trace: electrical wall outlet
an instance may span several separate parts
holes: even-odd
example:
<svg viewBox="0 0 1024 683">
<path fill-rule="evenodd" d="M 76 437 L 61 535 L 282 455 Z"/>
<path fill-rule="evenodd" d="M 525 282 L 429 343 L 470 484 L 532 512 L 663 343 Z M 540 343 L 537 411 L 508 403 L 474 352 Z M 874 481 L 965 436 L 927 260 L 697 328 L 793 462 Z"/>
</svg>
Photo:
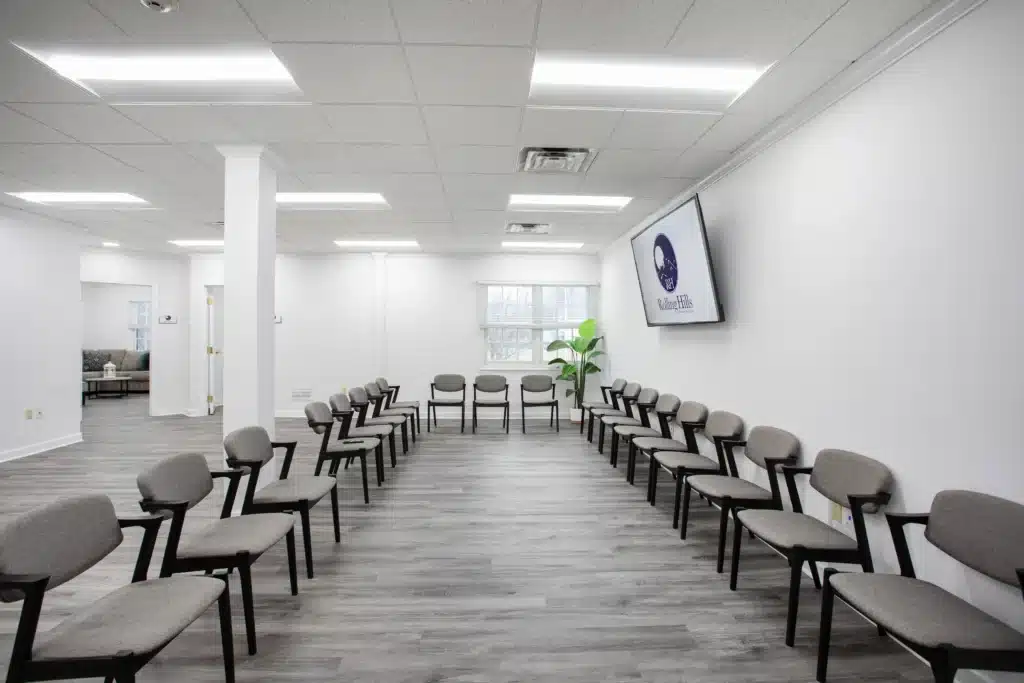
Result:
<svg viewBox="0 0 1024 683">
<path fill-rule="evenodd" d="M 34 419 L 34 410 L 30 408 L 26 408 L 28 409 L 25 409 L 24 414 L 26 420 L 30 420 Z"/>
<path fill-rule="evenodd" d="M 43 419 L 44 417 L 44 412 L 41 410 L 37 409 L 35 412 L 35 419 Z"/>
</svg>

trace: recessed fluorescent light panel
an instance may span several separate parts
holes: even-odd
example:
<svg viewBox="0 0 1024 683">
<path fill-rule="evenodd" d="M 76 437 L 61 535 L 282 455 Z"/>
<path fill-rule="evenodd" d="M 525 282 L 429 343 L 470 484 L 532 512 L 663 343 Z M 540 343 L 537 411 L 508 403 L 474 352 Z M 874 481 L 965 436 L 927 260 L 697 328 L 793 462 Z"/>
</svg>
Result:
<svg viewBox="0 0 1024 683">
<path fill-rule="evenodd" d="M 82 204 L 86 205 L 111 204 L 148 204 L 145 200 L 129 193 L 113 192 L 10 192 L 6 194 L 29 202 L 43 204 Z"/>
<path fill-rule="evenodd" d="M 279 192 L 276 196 L 277 204 L 285 209 L 302 210 L 376 210 L 391 208 L 381 193 L 360 192 Z"/>
<path fill-rule="evenodd" d="M 519 211 L 558 212 L 614 213 L 619 211 L 631 202 L 632 197 L 610 196 L 573 195 L 533 194 L 513 194 L 509 196 L 508 210 Z"/>
<path fill-rule="evenodd" d="M 178 240 L 170 240 L 169 243 L 179 247 L 192 247 L 196 248 L 211 247 L 224 247 L 224 240 L 192 239 L 180 239 Z"/>
<path fill-rule="evenodd" d="M 91 46 L 16 44 L 21 49 L 61 75 L 113 104 L 150 103 L 272 102 L 297 100 L 302 93 L 285 67 L 269 48 L 211 48 L 207 46 L 165 46 L 115 45 Z"/>
<path fill-rule="evenodd" d="M 335 243 L 338 247 L 352 249 L 366 249 L 379 250 L 393 248 L 419 248 L 418 241 L 414 240 L 336 240 Z"/>
<path fill-rule="evenodd" d="M 531 82 L 530 101 L 534 104 L 586 107 L 604 107 L 721 113 L 760 78 L 768 67 L 761 65 L 715 62 L 704 60 L 684 60 L 661 57 L 645 58 L 568 53 L 539 53 L 535 59 Z"/>
<path fill-rule="evenodd" d="M 120 243 L 113 241 L 105 241 L 101 243 L 103 247 L 112 248 L 116 248 L 120 247 Z"/>
<path fill-rule="evenodd" d="M 536 242 L 514 241 L 506 241 L 502 243 L 502 247 L 506 249 L 545 250 L 573 250 L 582 248 L 585 244 L 581 242 Z"/>
</svg>

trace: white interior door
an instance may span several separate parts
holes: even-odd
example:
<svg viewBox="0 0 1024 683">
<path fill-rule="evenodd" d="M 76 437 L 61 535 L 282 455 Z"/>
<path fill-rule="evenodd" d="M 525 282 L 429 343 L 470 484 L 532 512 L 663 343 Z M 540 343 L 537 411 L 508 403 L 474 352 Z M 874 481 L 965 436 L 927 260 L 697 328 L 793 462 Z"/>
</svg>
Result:
<svg viewBox="0 0 1024 683">
<path fill-rule="evenodd" d="M 223 354 L 222 341 L 224 337 L 223 318 L 223 286 L 208 286 L 207 291 L 207 335 L 208 381 L 208 414 L 216 413 L 216 408 L 223 405 Z"/>
</svg>

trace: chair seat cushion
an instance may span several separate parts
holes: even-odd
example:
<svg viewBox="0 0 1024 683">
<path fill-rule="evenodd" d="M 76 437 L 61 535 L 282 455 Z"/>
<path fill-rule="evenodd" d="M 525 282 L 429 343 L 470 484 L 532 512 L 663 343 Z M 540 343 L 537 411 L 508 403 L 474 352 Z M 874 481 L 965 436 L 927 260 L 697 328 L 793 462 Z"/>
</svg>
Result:
<svg viewBox="0 0 1024 683">
<path fill-rule="evenodd" d="M 547 407 L 557 404 L 557 399 L 527 399 L 522 401 L 522 405 L 527 406 L 525 407 L 536 406 L 534 407 L 541 406 Z"/>
<path fill-rule="evenodd" d="M 392 407 L 381 411 L 381 416 L 404 416 L 409 417 L 414 416 L 416 412 L 416 408 L 396 408 Z"/>
<path fill-rule="evenodd" d="M 600 422 L 607 426 L 626 425 L 643 425 L 639 419 L 627 416 L 623 414 L 614 414 L 602 416 Z"/>
<path fill-rule="evenodd" d="M 815 518 L 808 515 L 789 511 L 748 509 L 737 513 L 741 523 L 756 535 L 777 548 L 788 549 L 798 546 L 818 550 L 857 550 L 858 546 L 856 540 Z"/>
<path fill-rule="evenodd" d="M 375 449 L 380 443 L 380 439 L 376 438 L 355 438 L 351 439 L 344 439 L 331 443 L 327 450 L 328 453 L 356 453 Z"/>
<path fill-rule="evenodd" d="M 449 406 L 459 406 L 464 404 L 464 400 L 457 398 L 448 399 L 444 398 L 439 398 L 437 399 L 430 399 L 427 403 L 430 405 Z"/>
<path fill-rule="evenodd" d="M 601 416 L 610 415 L 625 415 L 625 411 L 610 407 L 595 407 L 589 411 L 594 415 L 595 419 Z"/>
<path fill-rule="evenodd" d="M 604 408 L 615 409 L 613 406 L 605 402 L 583 402 L 582 407 L 583 410 L 589 410 L 597 408 Z"/>
<path fill-rule="evenodd" d="M 831 577 L 831 583 L 839 595 L 859 611 L 897 636 L 910 642 L 925 647 L 935 647 L 944 643 L 963 649 L 1024 650 L 1024 635 L 935 584 L 898 575 L 884 574 L 840 573 Z"/>
<path fill-rule="evenodd" d="M 406 417 L 399 415 L 382 415 L 377 417 L 369 418 L 364 422 L 364 426 L 381 425 L 392 425 L 399 426 L 405 423 L 407 419 Z"/>
<path fill-rule="evenodd" d="M 279 513 L 265 513 L 244 515 L 218 520 L 200 531 L 190 534 L 180 546 L 178 554 L 179 558 L 196 558 L 230 556 L 242 552 L 258 555 L 266 551 L 293 529 L 294 521 L 291 514 Z"/>
<path fill-rule="evenodd" d="M 479 406 L 485 406 L 489 405 L 502 406 L 507 404 L 510 402 L 501 396 L 480 396 L 473 401 Z"/>
<path fill-rule="evenodd" d="M 661 451 L 653 454 L 653 456 L 658 463 L 668 469 L 674 470 L 679 468 L 683 468 L 689 472 L 700 471 L 718 473 L 720 468 L 718 463 L 698 453 L 691 453 L 683 451 Z"/>
<path fill-rule="evenodd" d="M 639 449 L 643 451 L 688 451 L 689 449 L 686 443 L 677 440 L 658 437 L 638 437 L 633 440 L 634 445 Z"/>
<path fill-rule="evenodd" d="M 347 436 L 355 438 L 372 437 L 385 437 L 389 435 L 393 432 L 393 427 L 389 424 L 373 424 L 365 426 L 350 428 Z"/>
<path fill-rule="evenodd" d="M 771 500 L 772 496 L 771 492 L 755 484 L 740 478 L 721 475 L 699 475 L 687 478 L 690 486 L 697 491 L 713 498 L 720 498 L 729 497 L 736 500 Z"/>
<path fill-rule="evenodd" d="M 401 402 L 393 402 L 389 407 L 389 409 L 402 408 L 410 408 L 417 409 L 421 406 L 419 401 L 403 401 Z"/>
<path fill-rule="evenodd" d="M 140 654 L 151 652 L 166 644 L 191 624 L 212 605 L 226 588 L 222 580 L 210 577 L 180 575 L 125 585 L 70 616 L 50 631 L 38 635 L 31 655 L 36 660 L 94 657 L 109 657 L 125 651 Z"/>
<path fill-rule="evenodd" d="M 614 426 L 614 432 L 620 436 L 625 438 L 646 437 L 658 437 L 661 433 L 661 430 L 649 427 L 645 427 L 641 424 L 619 424 Z"/>
<path fill-rule="evenodd" d="M 279 480 L 267 485 L 260 489 L 254 494 L 253 502 L 258 504 L 262 503 L 279 504 L 301 501 L 315 502 L 320 500 L 336 486 L 336 478 L 329 476 L 296 476 L 283 480 Z"/>
</svg>

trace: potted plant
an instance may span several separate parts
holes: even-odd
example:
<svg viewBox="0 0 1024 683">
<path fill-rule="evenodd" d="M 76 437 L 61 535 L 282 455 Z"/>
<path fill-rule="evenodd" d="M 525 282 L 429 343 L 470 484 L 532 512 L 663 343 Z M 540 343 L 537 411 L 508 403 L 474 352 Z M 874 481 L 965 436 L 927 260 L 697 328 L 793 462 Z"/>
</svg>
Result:
<svg viewBox="0 0 1024 683">
<path fill-rule="evenodd" d="M 587 375 L 599 373 L 602 369 L 592 361 L 605 352 L 595 348 L 603 338 L 596 336 L 596 320 L 587 318 L 579 327 L 577 336 L 571 340 L 555 340 L 546 347 L 548 351 L 569 350 L 572 357 L 568 359 L 559 357 L 549 361 L 549 365 L 560 365 L 560 374 L 556 379 L 570 382 L 571 386 L 566 389 L 565 397 L 574 396 L 573 406 L 570 410 L 570 420 L 578 424 L 582 419 L 582 412 L 586 386 Z"/>
</svg>

